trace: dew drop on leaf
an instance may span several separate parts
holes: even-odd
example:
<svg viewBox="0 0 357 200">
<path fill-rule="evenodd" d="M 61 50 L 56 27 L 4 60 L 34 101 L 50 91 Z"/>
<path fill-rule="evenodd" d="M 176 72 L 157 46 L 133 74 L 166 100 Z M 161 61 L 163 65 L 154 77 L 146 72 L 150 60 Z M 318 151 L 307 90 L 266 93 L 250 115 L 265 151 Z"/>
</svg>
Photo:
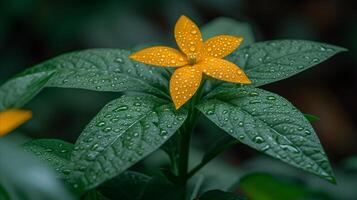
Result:
<svg viewBox="0 0 357 200">
<path fill-rule="evenodd" d="M 281 148 L 285 150 L 287 150 L 293 153 L 299 153 L 300 152 L 296 147 L 289 145 L 280 145 Z"/>
<path fill-rule="evenodd" d="M 106 125 L 107 124 L 103 121 L 100 122 L 96 124 L 98 127 L 102 127 Z"/>
<path fill-rule="evenodd" d="M 209 115 L 215 114 L 214 113 L 214 111 L 213 110 L 209 110 L 205 113 Z"/>
<path fill-rule="evenodd" d="M 264 139 L 263 138 L 259 136 L 255 136 L 253 139 L 254 142 L 258 144 L 260 144 L 264 142 Z"/>
</svg>

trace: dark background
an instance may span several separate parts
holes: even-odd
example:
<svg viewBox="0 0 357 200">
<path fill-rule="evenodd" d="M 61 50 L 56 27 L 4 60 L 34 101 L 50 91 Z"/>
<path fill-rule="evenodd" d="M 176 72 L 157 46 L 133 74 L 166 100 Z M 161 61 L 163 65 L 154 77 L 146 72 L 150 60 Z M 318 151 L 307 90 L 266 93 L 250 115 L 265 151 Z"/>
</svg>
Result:
<svg viewBox="0 0 357 200">
<path fill-rule="evenodd" d="M 173 42 L 172 30 L 176 21 L 180 15 L 184 14 L 190 17 L 200 26 L 217 17 L 224 16 L 251 24 L 257 41 L 271 40 L 284 38 L 305 39 L 339 45 L 350 50 L 339 55 L 297 76 L 263 87 L 285 97 L 304 112 L 316 115 L 322 118 L 314 126 L 329 157 L 337 169 L 349 162 L 357 152 L 357 135 L 356 131 L 357 119 L 357 72 L 356 68 L 357 34 L 357 12 L 352 0 L 269 0 L 194 0 L 190 1 L 170 0 L 131 1 L 101 0 L 76 1 L 72 0 L 53 1 L 43 0 L 1 0 L 0 5 L 0 84 L 17 73 L 40 62 L 66 52 L 90 48 L 132 48 L 139 44 L 161 42 Z M 73 142 L 86 124 L 109 100 L 115 98 L 119 94 L 94 92 L 79 90 L 50 88 L 45 90 L 27 105 L 34 113 L 34 118 L 20 129 L 26 136 L 33 137 L 59 138 Z M 253 157 L 260 154 L 242 145 L 238 145 L 225 157 L 231 164 L 238 165 L 247 162 Z M 206 135 L 203 126 L 197 128 L 197 139 Z"/>
</svg>

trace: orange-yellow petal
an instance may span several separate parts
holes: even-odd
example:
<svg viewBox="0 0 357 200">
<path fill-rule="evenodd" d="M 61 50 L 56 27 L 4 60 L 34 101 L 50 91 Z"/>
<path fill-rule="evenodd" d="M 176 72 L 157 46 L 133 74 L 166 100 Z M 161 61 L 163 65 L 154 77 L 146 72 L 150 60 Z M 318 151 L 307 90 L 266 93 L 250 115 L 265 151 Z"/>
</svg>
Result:
<svg viewBox="0 0 357 200">
<path fill-rule="evenodd" d="M 137 61 L 147 64 L 159 66 L 167 66 L 178 67 L 183 66 L 188 64 L 188 62 L 185 55 L 179 51 L 173 48 L 162 46 L 156 46 L 154 47 L 146 48 L 130 55 L 130 58 Z"/>
<path fill-rule="evenodd" d="M 210 57 L 206 58 L 201 62 L 193 66 L 199 68 L 207 75 L 220 80 L 237 83 L 250 84 L 251 82 L 247 76 L 245 74 L 238 66 L 233 63 L 223 59 Z"/>
<path fill-rule="evenodd" d="M 173 74 L 170 81 L 170 92 L 171 96 L 177 110 L 180 107 L 184 104 L 194 95 L 198 88 L 199 88 L 202 77 L 202 72 L 198 69 L 194 67 L 190 66 L 187 66 L 176 69 Z"/>
<path fill-rule="evenodd" d="M 32 114 L 31 111 L 28 111 L 16 109 L 11 109 L 4 111 L 0 112 L 0 136 L 4 135 L 10 132 L 31 118 Z"/>
<path fill-rule="evenodd" d="M 197 61 L 203 58 L 204 54 L 203 49 L 203 42 L 201 33 L 199 29 L 195 23 L 185 16 L 181 16 L 177 22 L 175 26 L 175 30 L 174 31 L 177 44 L 181 50 L 183 52 L 187 55 L 189 59 L 197 60 Z"/>
<path fill-rule="evenodd" d="M 237 49 L 243 40 L 243 38 L 242 37 L 238 37 L 226 35 L 220 35 L 211 38 L 204 42 L 204 48 L 207 55 L 213 57 L 218 58 L 222 58 L 228 55 L 234 51 L 236 49 Z"/>
</svg>

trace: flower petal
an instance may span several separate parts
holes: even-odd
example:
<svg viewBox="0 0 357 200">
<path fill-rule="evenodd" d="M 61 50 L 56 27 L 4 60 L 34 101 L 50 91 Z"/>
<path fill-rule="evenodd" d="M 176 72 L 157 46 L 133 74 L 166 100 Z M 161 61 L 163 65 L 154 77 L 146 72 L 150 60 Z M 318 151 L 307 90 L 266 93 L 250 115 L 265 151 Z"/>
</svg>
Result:
<svg viewBox="0 0 357 200">
<path fill-rule="evenodd" d="M 175 37 L 177 44 L 181 50 L 183 52 L 190 58 L 192 58 L 198 60 L 202 59 L 204 54 L 203 49 L 203 42 L 201 33 L 199 29 L 195 23 L 185 16 L 181 16 L 177 22 L 175 26 Z"/>
<path fill-rule="evenodd" d="M 31 118 L 32 114 L 31 111 L 20 110 L 16 109 L 10 109 L 0 113 L 0 136 L 4 135 L 10 132 Z"/>
<path fill-rule="evenodd" d="M 237 83 L 250 84 L 251 82 L 245 74 L 238 66 L 233 63 L 223 59 L 209 57 L 205 59 L 201 62 L 193 66 L 199 68 L 207 75 L 220 80 Z"/>
<path fill-rule="evenodd" d="M 156 46 L 154 47 L 146 48 L 130 55 L 130 58 L 137 61 L 147 64 L 159 66 L 166 66 L 179 67 L 188 64 L 188 62 L 185 55 L 183 54 L 179 51 L 173 48 L 162 46 Z"/>
<path fill-rule="evenodd" d="M 199 88 L 202 77 L 202 72 L 198 69 L 191 66 L 184 66 L 186 67 L 179 68 L 175 70 L 171 78 L 170 83 L 170 92 L 171 96 L 177 110 L 179 108 L 185 103 L 194 95 L 198 88 Z"/>
<path fill-rule="evenodd" d="M 211 38 L 204 42 L 204 48 L 207 55 L 213 57 L 218 58 L 222 58 L 228 55 L 234 51 L 236 49 L 237 49 L 243 40 L 243 38 L 242 37 L 238 37 L 226 35 L 220 35 Z"/>
</svg>

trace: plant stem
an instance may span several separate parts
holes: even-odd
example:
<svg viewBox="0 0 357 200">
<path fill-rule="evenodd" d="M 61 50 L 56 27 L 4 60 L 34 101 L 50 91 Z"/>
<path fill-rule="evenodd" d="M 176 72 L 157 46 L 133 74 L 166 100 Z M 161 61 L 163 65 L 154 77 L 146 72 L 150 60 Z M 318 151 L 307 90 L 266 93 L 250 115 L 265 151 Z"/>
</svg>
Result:
<svg viewBox="0 0 357 200">
<path fill-rule="evenodd" d="M 178 172 L 179 184 L 185 188 L 186 188 L 187 183 L 189 176 L 188 178 L 189 156 L 190 145 L 191 139 L 191 135 L 195 126 L 198 116 L 198 111 L 195 107 L 201 98 L 203 92 L 204 82 L 203 82 L 201 86 L 189 103 L 189 109 L 188 116 L 185 122 L 179 131 L 179 140 L 177 144 L 178 146 L 179 144 L 178 150 L 179 148 L 179 159 L 177 163 Z M 174 164 L 176 163 L 171 163 Z"/>
<path fill-rule="evenodd" d="M 192 177 L 194 175 L 208 163 L 217 156 L 223 152 L 227 150 L 233 146 L 238 143 L 238 141 L 234 139 L 227 140 L 226 138 L 223 138 L 222 141 L 226 141 L 226 144 L 222 146 L 210 155 L 209 156 L 205 156 L 200 163 L 189 172 L 187 176 L 188 179 Z"/>
</svg>

